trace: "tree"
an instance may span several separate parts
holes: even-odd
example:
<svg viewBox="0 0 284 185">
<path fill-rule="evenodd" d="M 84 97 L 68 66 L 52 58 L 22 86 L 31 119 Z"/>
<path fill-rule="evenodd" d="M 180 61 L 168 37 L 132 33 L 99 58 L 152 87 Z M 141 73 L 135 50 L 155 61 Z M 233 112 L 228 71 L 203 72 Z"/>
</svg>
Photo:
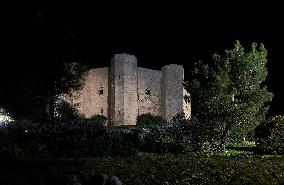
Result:
<svg viewBox="0 0 284 185">
<path fill-rule="evenodd" d="M 137 115 L 136 125 L 139 126 L 148 126 L 159 125 L 163 126 L 161 125 L 166 125 L 167 123 L 167 121 L 162 117 L 158 115 L 153 115 L 149 113 L 145 113 L 147 114 L 142 114 L 138 116 Z"/>
<path fill-rule="evenodd" d="M 0 97 L 1 102 L 1 106 L 8 112 L 16 119 L 26 119 L 32 121 L 51 121 L 54 117 L 55 103 L 59 94 L 68 94 L 74 91 L 78 91 L 83 87 L 85 74 L 87 67 L 81 64 L 72 62 L 74 63 L 64 63 L 57 67 L 57 72 L 53 74 L 52 78 L 48 79 L 44 76 L 47 73 L 37 74 L 29 74 L 18 80 L 21 83 L 12 84 L 7 88 L 3 92 Z M 62 107 L 66 107 L 68 105 L 58 105 L 62 108 L 59 110 L 63 110 Z M 69 111 L 73 110 L 71 106 Z"/>
<path fill-rule="evenodd" d="M 58 100 L 60 101 L 56 101 L 56 105 L 54 107 L 54 111 L 55 113 L 54 118 L 54 122 L 65 123 L 67 123 L 73 121 L 77 119 L 82 119 L 83 117 L 83 116 L 76 107 L 68 102 L 67 102 L 63 100 Z"/>
<path fill-rule="evenodd" d="M 64 25 L 57 18 L 50 16 L 46 16 L 40 12 L 26 11 L 23 7 L 22 11 L 17 12 L 17 17 L 18 23 L 15 30 L 9 34 L 5 35 L 7 42 L 0 43 L 5 49 L 1 56 L 0 79 L 1 88 L 0 89 L 0 106 L 13 116 L 16 119 L 26 119 L 34 121 L 43 121 L 52 119 L 54 110 L 54 97 L 59 93 L 66 93 L 72 89 L 75 90 L 80 86 L 80 77 L 87 68 L 80 64 L 71 64 L 72 61 L 78 61 L 75 55 L 77 41 L 75 35 L 68 26 Z"/>
<path fill-rule="evenodd" d="M 192 80 L 185 83 L 185 87 L 191 94 L 193 115 L 194 115 L 203 120 L 212 127 L 212 132 L 216 134 L 220 137 L 221 145 L 223 146 L 229 137 L 229 133 L 237 133 L 238 136 L 244 138 L 264 119 L 272 99 L 272 93 L 268 91 L 264 83 L 268 73 L 266 65 L 267 61 L 267 51 L 262 43 L 258 48 L 256 43 L 252 43 L 252 48 L 250 52 L 245 52 L 239 41 L 236 41 L 234 50 L 226 50 L 224 55 L 214 54 L 213 57 L 212 63 L 206 64 L 201 61 L 197 62 L 192 73 Z"/>
</svg>

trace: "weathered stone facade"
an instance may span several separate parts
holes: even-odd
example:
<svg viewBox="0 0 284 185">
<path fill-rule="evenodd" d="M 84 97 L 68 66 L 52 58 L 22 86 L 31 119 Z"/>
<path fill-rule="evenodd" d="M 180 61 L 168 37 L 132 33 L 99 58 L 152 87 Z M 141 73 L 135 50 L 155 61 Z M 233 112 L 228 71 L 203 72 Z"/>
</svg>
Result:
<svg viewBox="0 0 284 185">
<path fill-rule="evenodd" d="M 191 107 L 190 103 L 185 101 L 183 97 L 186 95 L 189 96 L 183 88 L 184 70 L 181 65 L 173 64 L 162 67 L 161 71 L 137 67 L 137 60 L 135 56 L 127 54 L 116 54 L 112 59 L 110 67 L 98 68 L 90 70 L 87 73 L 86 80 L 83 89 L 79 92 L 75 93 L 79 95 L 76 100 L 77 107 L 86 117 L 90 117 L 94 115 L 101 114 L 107 116 L 109 125 L 135 125 L 137 116 L 146 113 L 150 113 L 154 115 L 160 115 L 168 120 L 178 113 L 183 111 L 187 116 L 191 116 Z"/>
</svg>

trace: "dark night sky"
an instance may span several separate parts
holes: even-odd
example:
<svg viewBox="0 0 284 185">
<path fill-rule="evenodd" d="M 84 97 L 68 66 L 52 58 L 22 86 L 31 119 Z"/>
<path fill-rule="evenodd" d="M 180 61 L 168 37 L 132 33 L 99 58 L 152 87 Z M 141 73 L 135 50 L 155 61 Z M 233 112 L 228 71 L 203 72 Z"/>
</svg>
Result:
<svg viewBox="0 0 284 185">
<path fill-rule="evenodd" d="M 284 24 L 281 14 L 280 5 L 262 2 L 241 3 L 241 1 L 231 2 L 230 4 L 201 2 L 197 3 L 159 2 L 155 3 L 143 1 L 139 3 L 116 3 L 104 1 L 106 3 L 88 3 L 81 1 L 73 2 L 64 0 L 55 2 L 51 1 L 42 2 L 18 1 L 16 5 L 16 36 L 6 37 L 4 39 L 8 45 L 3 51 L 7 51 L 6 57 L 17 55 L 16 59 L 21 59 L 21 64 L 39 62 L 35 59 L 30 59 L 32 54 L 25 54 L 33 49 L 36 54 L 38 48 L 51 50 L 56 60 L 49 62 L 55 62 L 62 59 L 67 60 L 75 60 L 83 62 L 91 67 L 109 66 L 110 58 L 116 53 L 127 53 L 134 54 L 138 59 L 138 66 L 159 69 L 166 64 L 175 63 L 184 65 L 187 79 L 193 63 L 199 59 L 208 60 L 215 51 L 221 53 L 226 49 L 232 49 L 235 40 L 239 40 L 247 49 L 253 41 L 264 44 L 268 50 L 269 56 L 269 72 L 268 85 L 275 95 L 271 109 L 276 113 L 284 113 L 284 100 L 283 96 L 284 90 L 280 88 L 284 83 L 281 66 L 282 60 L 281 44 L 283 40 L 281 28 Z M 13 45 L 17 45 L 15 51 Z"/>
</svg>

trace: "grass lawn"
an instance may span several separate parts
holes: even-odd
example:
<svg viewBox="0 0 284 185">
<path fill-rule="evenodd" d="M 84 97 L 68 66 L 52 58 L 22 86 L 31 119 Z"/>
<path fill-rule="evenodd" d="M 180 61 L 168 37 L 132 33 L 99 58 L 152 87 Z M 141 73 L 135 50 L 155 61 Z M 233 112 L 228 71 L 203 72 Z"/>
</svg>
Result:
<svg viewBox="0 0 284 185">
<path fill-rule="evenodd" d="M 141 153 L 131 158 L 84 158 L 73 160 L 56 160 L 42 161 L 28 160 L 6 161 L 1 161 L 0 174 L 0 184 L 4 185 L 11 181 L 23 184 L 32 184 L 43 185 L 50 184 L 52 178 L 75 174 L 82 178 L 100 173 L 105 173 L 109 175 L 115 175 L 120 178 L 125 185 L 136 185 L 167 184 L 171 185 L 180 184 L 284 184 L 284 156 L 269 156 L 263 157 L 251 155 L 227 155 L 230 151 L 222 155 L 216 155 L 208 157 L 202 156 L 181 156 L 165 155 L 161 156 L 150 154 Z"/>
</svg>

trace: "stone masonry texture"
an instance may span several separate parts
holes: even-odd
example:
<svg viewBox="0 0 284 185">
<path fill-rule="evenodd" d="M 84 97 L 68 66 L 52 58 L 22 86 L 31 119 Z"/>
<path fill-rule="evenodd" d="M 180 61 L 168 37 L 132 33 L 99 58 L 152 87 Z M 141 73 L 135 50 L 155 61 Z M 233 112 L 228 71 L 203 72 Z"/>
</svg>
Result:
<svg viewBox="0 0 284 185">
<path fill-rule="evenodd" d="M 183 88 L 184 70 L 182 65 L 172 64 L 162 67 L 161 71 L 137 67 L 137 60 L 135 56 L 127 54 L 117 54 L 112 58 L 110 67 L 98 68 L 89 70 L 86 75 L 86 80 L 81 91 L 74 93 L 77 97 L 71 99 L 75 101 L 70 102 L 76 105 L 79 111 L 87 118 L 100 114 L 105 115 L 108 119 L 108 125 L 118 126 L 119 125 L 135 125 L 136 123 L 137 116 L 142 114 L 149 113 L 155 115 L 159 115 L 168 120 L 178 113 L 184 112 L 188 118 L 191 116 L 191 107 L 190 102 L 185 101 L 184 96 L 190 96 Z"/>
</svg>

